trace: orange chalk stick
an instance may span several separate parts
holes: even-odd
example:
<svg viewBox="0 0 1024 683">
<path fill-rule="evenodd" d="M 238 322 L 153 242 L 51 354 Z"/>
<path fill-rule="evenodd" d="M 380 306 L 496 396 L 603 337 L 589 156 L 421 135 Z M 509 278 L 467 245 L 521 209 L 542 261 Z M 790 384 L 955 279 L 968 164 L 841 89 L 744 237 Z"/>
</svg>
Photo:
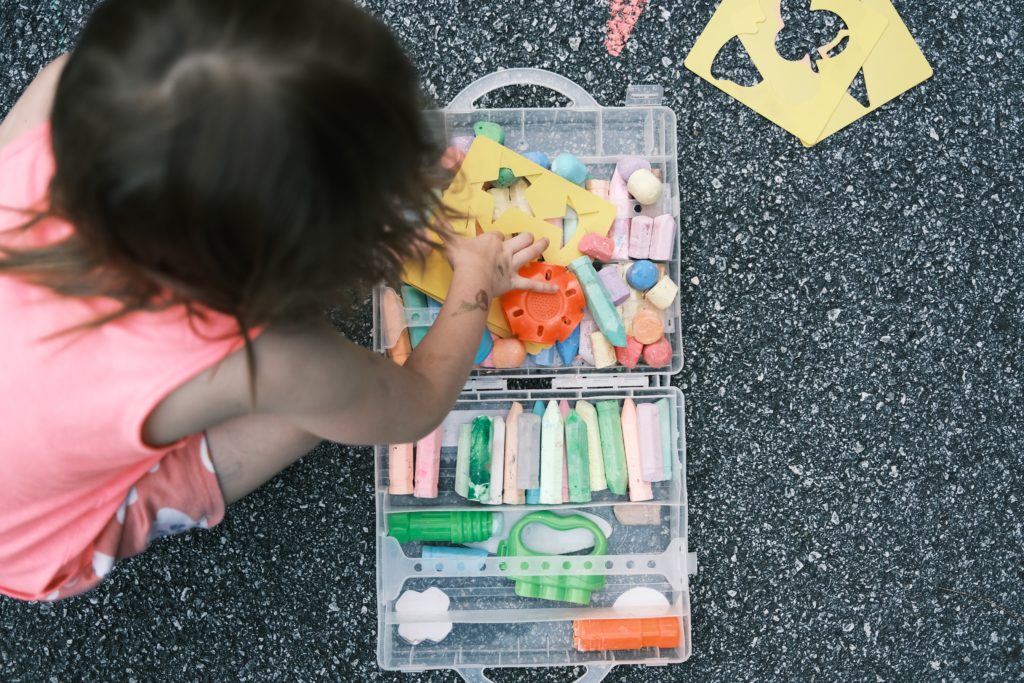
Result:
<svg viewBox="0 0 1024 683">
<path fill-rule="evenodd" d="M 680 620 L 675 617 L 658 617 L 656 618 L 576 620 L 573 624 L 574 645 L 576 649 L 583 652 L 617 650 L 636 650 L 649 647 L 666 648 L 674 648 L 679 646 L 681 638 Z"/>
</svg>

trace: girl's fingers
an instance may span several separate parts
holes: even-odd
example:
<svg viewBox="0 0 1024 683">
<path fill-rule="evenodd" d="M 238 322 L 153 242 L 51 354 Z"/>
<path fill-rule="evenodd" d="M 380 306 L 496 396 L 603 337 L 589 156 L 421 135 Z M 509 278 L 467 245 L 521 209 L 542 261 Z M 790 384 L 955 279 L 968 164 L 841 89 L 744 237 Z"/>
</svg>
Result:
<svg viewBox="0 0 1024 683">
<path fill-rule="evenodd" d="M 519 251 L 531 245 L 534 239 L 532 233 L 527 233 L 523 232 L 505 240 L 504 246 L 508 253 L 514 254 Z"/>
<path fill-rule="evenodd" d="M 531 280 L 517 275 L 511 279 L 511 290 L 522 290 L 546 293 L 554 293 L 558 291 L 558 285 L 544 281 Z"/>
<path fill-rule="evenodd" d="M 518 272 L 519 268 L 528 263 L 536 259 L 547 249 L 549 242 L 548 238 L 544 238 L 532 244 L 513 253 L 512 260 L 513 271 Z"/>
</svg>

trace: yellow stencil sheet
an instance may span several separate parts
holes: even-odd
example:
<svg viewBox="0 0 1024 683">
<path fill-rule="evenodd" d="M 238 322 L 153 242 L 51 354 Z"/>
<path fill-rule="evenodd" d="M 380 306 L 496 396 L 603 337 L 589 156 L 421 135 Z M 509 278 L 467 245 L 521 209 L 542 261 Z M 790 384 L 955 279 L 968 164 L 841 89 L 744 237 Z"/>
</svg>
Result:
<svg viewBox="0 0 1024 683">
<path fill-rule="evenodd" d="M 803 140 L 817 140 L 842 99 L 854 78 L 871 53 L 886 27 L 888 18 L 859 0 L 812 0 L 810 10 L 828 10 L 840 16 L 848 27 L 850 41 L 846 49 L 834 58 L 825 56 L 817 62 L 818 72 L 814 73 L 807 59 L 792 62 L 780 56 L 775 46 L 776 38 L 783 25 L 779 0 L 724 0 L 686 58 L 686 67 L 725 92 Z M 713 60 L 732 37 L 738 37 L 763 80 L 753 86 L 743 86 L 726 79 L 716 79 L 711 72 Z"/>
</svg>

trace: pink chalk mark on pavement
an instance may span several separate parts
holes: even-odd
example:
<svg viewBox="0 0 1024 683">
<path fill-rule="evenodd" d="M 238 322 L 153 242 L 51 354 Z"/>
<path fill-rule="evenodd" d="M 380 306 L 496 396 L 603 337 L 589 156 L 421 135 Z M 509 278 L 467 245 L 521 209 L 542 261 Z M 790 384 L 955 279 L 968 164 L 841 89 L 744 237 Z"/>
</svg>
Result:
<svg viewBox="0 0 1024 683">
<path fill-rule="evenodd" d="M 647 5 L 647 0 L 611 0 L 610 12 L 611 16 L 608 22 L 605 44 L 608 53 L 612 56 L 618 56 L 624 48 L 637 22 Z"/>
</svg>

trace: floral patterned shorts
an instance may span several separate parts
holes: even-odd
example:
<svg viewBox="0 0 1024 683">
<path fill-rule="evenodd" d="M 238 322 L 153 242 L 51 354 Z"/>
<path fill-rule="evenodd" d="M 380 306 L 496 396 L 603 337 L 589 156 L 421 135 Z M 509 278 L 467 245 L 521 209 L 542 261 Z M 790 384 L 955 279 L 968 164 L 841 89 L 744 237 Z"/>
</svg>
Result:
<svg viewBox="0 0 1024 683">
<path fill-rule="evenodd" d="M 184 445 L 168 453 L 157 463 L 130 489 L 115 515 L 101 532 L 95 541 L 75 563 L 81 568 L 74 573 L 58 588 L 46 596 L 45 600 L 57 600 L 85 592 L 99 584 L 110 572 L 116 561 L 142 553 L 153 540 L 197 528 L 211 528 L 223 520 L 225 505 L 205 436 L 196 435 L 187 439 Z"/>
</svg>

